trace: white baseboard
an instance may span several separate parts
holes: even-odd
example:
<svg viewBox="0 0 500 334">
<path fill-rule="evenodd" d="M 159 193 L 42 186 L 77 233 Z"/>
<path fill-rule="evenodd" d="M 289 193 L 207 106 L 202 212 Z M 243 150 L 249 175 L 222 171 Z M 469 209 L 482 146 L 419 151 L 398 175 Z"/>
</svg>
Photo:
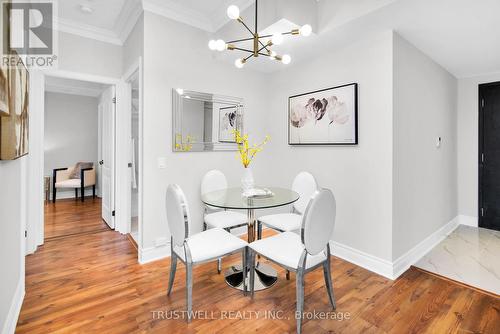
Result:
<svg viewBox="0 0 500 334">
<path fill-rule="evenodd" d="M 162 259 L 170 256 L 171 251 L 170 242 L 165 245 L 164 245 L 157 247 L 151 247 L 143 249 L 139 249 L 139 262 L 140 264 L 144 264 Z"/>
<path fill-rule="evenodd" d="M 439 243 L 448 235 L 454 231 L 460 224 L 471 226 L 477 226 L 477 218 L 467 216 L 459 215 L 443 226 L 393 262 L 383 259 L 343 244 L 333 241 L 330 242 L 332 255 L 359 266 L 392 280 L 396 279 L 419 260 Z M 139 251 L 139 262 L 143 264 L 162 259 L 170 256 L 170 243 L 164 246 L 147 248 Z M 234 231 L 237 232 L 246 233 L 244 230 Z M 241 233 L 234 233 L 238 235 Z"/>
<path fill-rule="evenodd" d="M 452 220 L 438 230 L 433 233 L 421 242 L 393 262 L 386 260 L 380 258 L 337 242 L 331 241 L 331 249 L 333 255 L 359 266 L 392 280 L 396 279 L 419 260 L 439 243 L 448 235 L 456 229 L 461 222 L 461 217 L 457 216 Z"/>
<path fill-rule="evenodd" d="M 337 242 L 331 241 L 330 244 L 331 249 L 331 253 L 335 256 L 373 272 L 393 280 L 392 272 L 392 262 L 385 260 L 364 252 L 343 244 Z"/>
<path fill-rule="evenodd" d="M 433 233 L 414 247 L 393 262 L 393 279 L 395 279 L 405 272 L 409 268 L 417 262 L 426 254 L 431 250 L 457 228 L 459 224 L 459 215 L 438 230 Z"/>
<path fill-rule="evenodd" d="M 25 293 L 24 275 L 19 281 L 13 298 L 9 310 L 7 317 L 2 329 L 2 334 L 11 334 L 15 333 L 16 326 L 23 302 Z"/>
<path fill-rule="evenodd" d="M 75 198 L 75 194 L 74 190 L 65 191 L 59 190 L 58 190 L 56 194 L 56 200 L 61 199 L 66 199 Z M 85 196 L 88 197 L 92 196 L 93 194 L 92 188 L 88 188 L 86 189 L 85 190 Z M 99 193 L 96 189 L 96 196 L 99 197 Z M 52 200 L 52 193 L 50 193 L 50 200 Z M 78 192 L 80 197 L 80 189 Z"/>
<path fill-rule="evenodd" d="M 478 227 L 478 217 L 469 216 L 465 215 L 460 215 L 458 216 L 459 224 L 474 227 Z"/>
</svg>

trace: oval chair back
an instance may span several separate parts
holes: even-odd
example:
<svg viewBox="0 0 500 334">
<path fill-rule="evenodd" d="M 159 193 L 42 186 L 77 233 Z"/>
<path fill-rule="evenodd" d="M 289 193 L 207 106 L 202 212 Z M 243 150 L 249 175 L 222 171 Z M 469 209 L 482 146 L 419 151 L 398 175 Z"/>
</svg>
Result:
<svg viewBox="0 0 500 334">
<path fill-rule="evenodd" d="M 201 195 L 211 192 L 219 190 L 227 189 L 228 183 L 225 175 L 221 171 L 217 170 L 211 170 L 205 174 L 202 180 L 201 187 Z"/>
<path fill-rule="evenodd" d="M 326 248 L 334 230 L 336 215 L 336 200 L 331 190 L 327 189 L 321 189 L 316 192 L 311 199 L 303 216 L 301 234 L 302 241 L 308 254 L 313 255 L 318 254 Z"/>
<path fill-rule="evenodd" d="M 227 189 L 228 185 L 227 180 L 225 174 L 218 170 L 211 170 L 205 174 L 202 180 L 201 185 L 201 195 L 214 191 Z M 214 207 L 206 205 L 210 210 L 217 211 L 221 209 Z"/>
<path fill-rule="evenodd" d="M 172 184 L 168 186 L 166 194 L 166 206 L 167 220 L 173 243 L 178 246 L 182 246 L 184 242 L 189 236 L 189 226 L 190 218 L 188 205 L 184 194 L 181 188 L 177 184 Z"/>
<path fill-rule="evenodd" d="M 294 203 L 293 206 L 296 212 L 303 215 L 307 207 L 311 198 L 315 193 L 318 189 L 317 183 L 313 175 L 307 172 L 300 172 L 295 178 L 292 185 L 292 190 L 298 193 L 300 196 L 299 200 Z"/>
</svg>

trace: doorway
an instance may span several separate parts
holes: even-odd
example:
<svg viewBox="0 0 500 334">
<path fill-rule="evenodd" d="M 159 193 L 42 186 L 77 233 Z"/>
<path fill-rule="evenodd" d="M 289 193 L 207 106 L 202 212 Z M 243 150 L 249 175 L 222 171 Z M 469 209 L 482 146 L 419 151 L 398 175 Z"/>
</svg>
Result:
<svg viewBox="0 0 500 334">
<path fill-rule="evenodd" d="M 478 207 L 479 227 L 500 231 L 500 190 L 500 82 L 495 82 L 486 84 L 479 85 L 479 183 L 479 194 Z"/>
<path fill-rule="evenodd" d="M 131 188 L 130 205 L 131 210 L 130 225 L 130 234 L 135 243 L 139 245 L 139 181 L 139 157 L 140 135 L 139 131 L 140 115 L 140 98 L 139 73 L 135 72 L 130 81 L 131 99 L 131 139 L 130 143 L 131 149 L 131 156 L 129 165 L 131 182 L 130 183 Z"/>
<path fill-rule="evenodd" d="M 44 178 L 45 194 L 44 219 L 44 241 L 82 234 L 94 233 L 114 229 L 112 214 L 114 206 L 114 175 L 113 171 L 115 146 L 114 139 L 114 127 L 115 109 L 114 105 L 115 89 L 114 85 L 56 77 L 45 76 L 44 120 Z"/>
</svg>

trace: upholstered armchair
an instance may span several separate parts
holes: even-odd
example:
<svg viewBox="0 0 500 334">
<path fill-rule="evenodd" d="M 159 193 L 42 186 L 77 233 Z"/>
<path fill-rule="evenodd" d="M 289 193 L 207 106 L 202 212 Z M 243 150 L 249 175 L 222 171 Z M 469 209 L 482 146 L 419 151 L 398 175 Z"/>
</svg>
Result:
<svg viewBox="0 0 500 334">
<path fill-rule="evenodd" d="M 84 194 L 85 188 L 92 186 L 93 192 L 93 196 L 95 199 L 95 194 L 96 176 L 95 167 L 88 167 L 84 165 L 82 169 L 78 164 L 72 167 L 53 169 L 53 202 L 56 203 L 56 197 L 57 189 L 75 189 L 75 198 L 78 198 L 78 189 L 80 189 L 81 201 L 84 202 Z M 80 171 L 78 174 L 78 169 Z"/>
</svg>

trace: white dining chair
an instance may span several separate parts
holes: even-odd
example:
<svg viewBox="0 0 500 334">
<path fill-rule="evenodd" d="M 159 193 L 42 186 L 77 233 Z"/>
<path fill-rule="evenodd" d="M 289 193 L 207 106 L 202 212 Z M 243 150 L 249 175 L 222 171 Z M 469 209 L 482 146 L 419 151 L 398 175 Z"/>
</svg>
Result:
<svg viewBox="0 0 500 334">
<path fill-rule="evenodd" d="M 201 232 L 196 234 L 190 235 L 190 217 L 188 205 L 184 193 L 178 185 L 169 185 L 166 194 L 166 207 L 168 224 L 171 235 L 171 261 L 170 274 L 168 286 L 168 296 L 171 293 L 175 276 L 177 264 L 177 259 L 184 263 L 186 270 L 187 321 L 191 322 L 192 306 L 192 288 L 193 284 L 192 271 L 193 265 L 213 261 L 222 257 L 236 253 L 242 252 L 243 266 L 246 267 L 247 249 L 247 242 L 235 236 L 220 228 L 215 228 Z M 247 288 L 245 279 L 247 271 L 243 271 L 244 294 L 246 294 Z"/>
<path fill-rule="evenodd" d="M 258 218 L 257 233 L 257 238 L 262 239 L 262 225 L 264 225 L 280 232 L 295 231 L 299 230 L 301 228 L 302 216 L 308 204 L 311 197 L 318 189 L 317 183 L 313 175 L 307 172 L 300 172 L 295 178 L 292 185 L 292 189 L 299 194 L 300 198 L 293 204 L 291 212 L 287 213 L 276 214 L 263 216 Z"/>
<path fill-rule="evenodd" d="M 314 194 L 306 209 L 302 219 L 300 235 L 292 232 L 286 232 L 267 238 L 259 240 L 249 244 L 249 257 L 250 275 L 249 279 L 250 293 L 253 298 L 253 291 L 255 260 L 256 253 L 288 270 L 296 273 L 296 289 L 297 303 L 296 307 L 297 313 L 297 333 L 301 333 L 302 318 L 304 302 L 304 275 L 319 267 L 323 267 L 325 283 L 331 305 L 335 311 L 336 306 L 330 269 L 330 251 L 329 242 L 334 229 L 336 213 L 336 202 L 333 193 L 327 189 L 321 189 Z"/>
<path fill-rule="evenodd" d="M 300 172 L 294 179 L 292 186 L 292 190 L 297 192 L 300 196 L 298 201 L 293 204 L 291 212 L 278 214 L 268 215 L 260 217 L 257 222 L 257 239 L 262 239 L 262 229 L 264 225 L 280 232 L 286 232 L 297 231 L 301 229 L 302 216 L 307 206 L 312 195 L 317 191 L 318 187 L 316 180 L 312 174 L 307 172 Z M 290 274 L 288 270 L 286 273 L 286 279 L 290 280 Z"/>
<path fill-rule="evenodd" d="M 205 206 L 204 217 L 204 230 L 212 228 L 221 228 L 229 232 L 235 228 L 245 226 L 247 225 L 247 217 L 245 214 L 233 211 L 213 207 L 209 206 Z M 211 170 L 204 175 L 201 184 L 201 193 L 202 195 L 210 192 L 227 189 L 228 185 L 225 175 L 220 170 Z M 217 268 L 219 275 L 222 268 L 221 258 L 217 262 Z"/>
</svg>

